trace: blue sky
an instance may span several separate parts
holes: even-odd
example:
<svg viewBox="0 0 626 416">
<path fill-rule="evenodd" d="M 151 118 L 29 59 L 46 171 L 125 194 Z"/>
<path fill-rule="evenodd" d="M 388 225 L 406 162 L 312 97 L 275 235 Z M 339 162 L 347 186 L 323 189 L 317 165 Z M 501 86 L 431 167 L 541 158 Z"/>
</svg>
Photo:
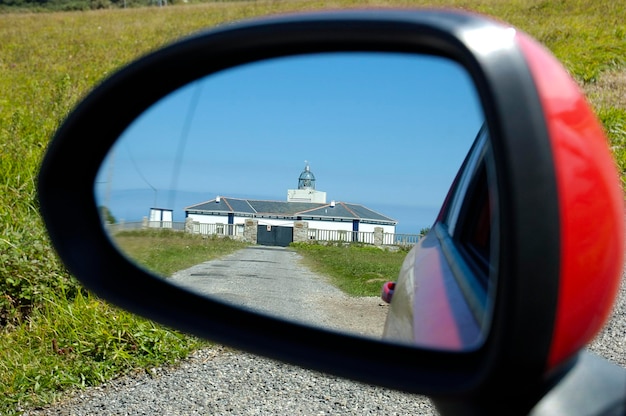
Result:
<svg viewBox="0 0 626 416">
<path fill-rule="evenodd" d="M 275 59 L 227 70 L 191 84 L 171 94 L 153 106 L 129 127 L 112 150 L 102 167 L 96 185 L 96 196 L 101 204 L 107 205 L 118 220 L 140 220 L 153 207 L 173 209 L 175 220 L 183 220 L 185 206 L 223 196 L 286 200 L 287 189 L 294 189 L 307 160 L 316 178 L 316 189 L 327 192 L 327 199 L 362 204 L 399 221 L 398 233 L 417 233 L 423 227 L 431 225 L 458 169 L 483 121 L 483 115 L 475 89 L 465 70 L 455 63 L 439 57 L 384 53 L 328 53 Z"/>
</svg>

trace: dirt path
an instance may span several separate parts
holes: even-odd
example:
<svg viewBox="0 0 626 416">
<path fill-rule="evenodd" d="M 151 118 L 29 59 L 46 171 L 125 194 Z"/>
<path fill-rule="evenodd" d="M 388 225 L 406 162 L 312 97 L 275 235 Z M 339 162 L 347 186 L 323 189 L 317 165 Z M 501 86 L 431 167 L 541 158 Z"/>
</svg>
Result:
<svg viewBox="0 0 626 416">
<path fill-rule="evenodd" d="M 301 256 L 292 250 L 280 247 L 251 246 L 223 258 L 203 263 L 176 273 L 172 276 L 172 282 L 204 295 L 226 302 L 285 319 L 336 330 L 375 337 L 381 337 L 388 306 L 378 297 L 350 297 L 331 285 L 324 276 L 312 272 L 301 263 Z"/>
</svg>

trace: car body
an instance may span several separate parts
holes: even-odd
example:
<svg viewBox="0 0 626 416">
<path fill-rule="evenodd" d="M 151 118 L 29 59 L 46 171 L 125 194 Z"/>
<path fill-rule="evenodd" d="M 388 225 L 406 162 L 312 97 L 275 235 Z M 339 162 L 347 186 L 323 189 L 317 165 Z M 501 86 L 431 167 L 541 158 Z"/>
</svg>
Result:
<svg viewBox="0 0 626 416">
<path fill-rule="evenodd" d="M 497 212 L 495 193 L 496 189 L 493 178 L 493 157 L 490 151 L 488 131 L 484 126 L 477 135 L 473 145 L 452 186 L 436 221 L 427 235 L 416 244 L 406 257 L 395 286 L 392 300 L 385 324 L 383 338 L 408 344 L 454 351 L 472 349 L 479 345 L 488 329 L 491 305 L 489 292 L 493 293 L 495 287 L 493 265 L 490 261 L 492 239 L 496 240 L 498 236 L 492 236 L 492 222 Z"/>
</svg>

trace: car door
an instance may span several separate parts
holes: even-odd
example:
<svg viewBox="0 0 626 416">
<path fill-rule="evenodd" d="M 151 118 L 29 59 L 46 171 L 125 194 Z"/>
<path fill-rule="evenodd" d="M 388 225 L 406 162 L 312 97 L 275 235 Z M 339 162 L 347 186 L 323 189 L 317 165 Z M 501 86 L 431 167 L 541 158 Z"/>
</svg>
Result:
<svg viewBox="0 0 626 416">
<path fill-rule="evenodd" d="M 491 248 L 494 235 L 493 219 L 496 212 L 492 168 L 492 159 L 487 128 L 483 127 L 479 132 L 472 147 L 459 171 L 438 217 L 429 233 L 409 252 L 402 267 L 392 300 L 384 331 L 384 338 L 425 347 L 448 350 L 466 350 L 478 346 L 488 330 L 490 305 L 489 294 L 495 284 L 490 277 L 493 266 Z"/>
</svg>

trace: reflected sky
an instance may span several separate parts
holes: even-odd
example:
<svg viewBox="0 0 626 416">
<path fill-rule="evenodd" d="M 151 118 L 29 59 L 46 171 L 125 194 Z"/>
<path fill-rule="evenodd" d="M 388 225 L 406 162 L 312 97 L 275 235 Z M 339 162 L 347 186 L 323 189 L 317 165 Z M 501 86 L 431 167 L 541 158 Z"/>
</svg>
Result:
<svg viewBox="0 0 626 416">
<path fill-rule="evenodd" d="M 118 220 L 134 221 L 148 215 L 150 207 L 174 209 L 174 220 L 184 221 L 184 207 L 222 196 L 286 201 L 287 190 L 297 188 L 297 180 L 307 160 L 316 178 L 316 189 L 327 193 L 327 199 L 365 205 L 399 221 L 398 233 L 415 233 L 432 223 L 457 171 L 484 119 L 476 91 L 465 70 L 455 63 L 439 57 L 384 53 L 327 53 L 274 59 L 230 69 L 193 83 L 171 94 L 153 106 L 130 126 L 111 151 L 98 176 L 95 192 L 100 204 L 108 206 Z"/>
</svg>

